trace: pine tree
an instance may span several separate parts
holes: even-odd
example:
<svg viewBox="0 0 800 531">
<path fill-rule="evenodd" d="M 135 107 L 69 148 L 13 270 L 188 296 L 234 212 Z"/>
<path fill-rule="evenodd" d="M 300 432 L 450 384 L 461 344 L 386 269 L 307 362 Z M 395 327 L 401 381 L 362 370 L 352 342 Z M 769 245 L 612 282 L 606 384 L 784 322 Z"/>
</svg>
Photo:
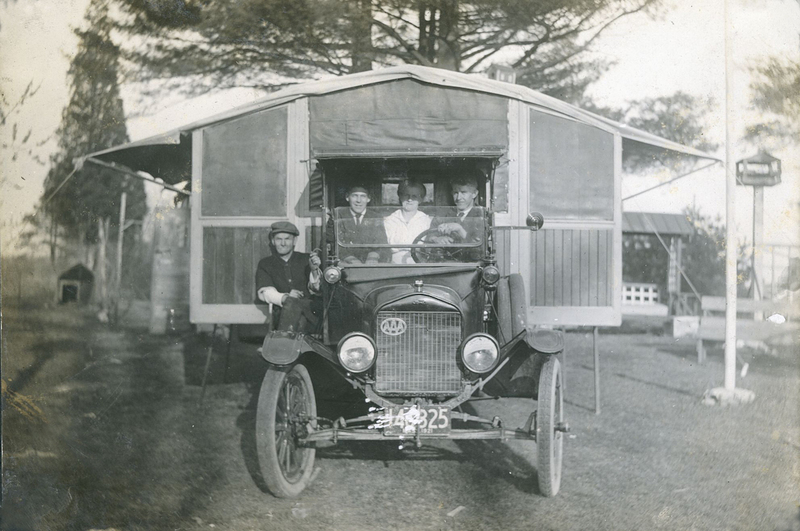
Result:
<svg viewBox="0 0 800 531">
<path fill-rule="evenodd" d="M 506 64 L 518 70 L 517 83 L 575 102 L 586 88 L 608 65 L 587 55 L 593 40 L 617 19 L 631 14 L 654 9 L 661 0 L 303 0 L 220 0 L 215 2 L 116 0 L 130 14 L 120 26 L 121 30 L 139 38 L 134 40 L 142 46 L 128 51 L 127 57 L 141 66 L 143 77 L 170 80 L 179 88 L 200 91 L 212 88 L 239 86 L 275 87 L 277 74 L 285 81 L 328 74 L 342 75 L 387 65 L 416 64 L 470 73 L 484 71 L 494 62 Z M 195 76 L 194 84 L 177 78 Z"/>
<path fill-rule="evenodd" d="M 752 103 L 754 107 L 763 113 L 761 122 L 748 127 L 746 138 L 754 143 L 762 145 L 768 141 L 774 144 L 796 144 L 800 135 L 800 61 L 788 58 L 770 57 L 759 66 L 753 68 L 754 80 L 751 85 L 753 92 Z"/>
<path fill-rule="evenodd" d="M 72 175 L 75 159 L 83 155 L 127 142 L 128 138 L 122 100 L 120 96 L 118 65 L 121 51 L 111 38 L 112 25 L 108 15 L 108 0 L 91 0 L 82 28 L 75 30 L 80 40 L 77 52 L 68 71 L 70 86 L 70 97 L 57 132 L 59 151 L 52 157 L 42 201 L 45 212 L 55 225 L 60 227 L 80 245 L 103 244 L 118 217 L 121 192 L 127 192 L 127 219 L 142 218 L 146 209 L 143 181 L 124 178 L 112 171 L 95 167 L 89 164 Z"/>
</svg>

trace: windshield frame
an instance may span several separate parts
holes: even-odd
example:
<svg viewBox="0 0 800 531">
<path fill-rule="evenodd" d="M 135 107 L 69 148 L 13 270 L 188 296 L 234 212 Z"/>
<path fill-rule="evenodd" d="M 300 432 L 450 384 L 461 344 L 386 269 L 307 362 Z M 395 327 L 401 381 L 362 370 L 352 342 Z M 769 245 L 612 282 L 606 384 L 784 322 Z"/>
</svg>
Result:
<svg viewBox="0 0 800 531">
<path fill-rule="evenodd" d="M 480 224 L 478 230 L 481 240 L 475 241 L 444 243 L 435 242 L 413 244 L 381 243 L 354 243 L 341 241 L 342 232 L 341 228 L 344 223 L 352 220 L 350 207 L 335 207 L 329 215 L 332 222 L 328 229 L 333 231 L 330 241 L 335 243 L 330 255 L 334 261 L 349 267 L 392 267 L 413 265 L 418 266 L 452 266 L 456 264 L 475 264 L 486 259 L 491 230 L 491 218 L 489 209 L 475 204 L 470 211 L 469 219 Z M 367 249 L 385 250 L 442 249 L 442 250 L 455 249 L 467 250 L 475 253 L 475 249 L 481 249 L 480 257 L 470 260 L 465 259 L 422 262 L 397 263 L 390 260 L 373 263 L 345 263 L 341 260 L 345 251 L 363 251 Z M 456 206 L 429 206 L 420 207 L 419 211 L 429 216 L 431 221 L 436 220 L 446 223 L 459 223 Z M 387 205 L 383 206 L 368 207 L 369 217 L 365 218 L 368 222 L 377 220 L 375 228 L 380 224 L 381 230 L 385 230 L 383 224 L 387 218 L 400 209 L 399 205 Z"/>
</svg>

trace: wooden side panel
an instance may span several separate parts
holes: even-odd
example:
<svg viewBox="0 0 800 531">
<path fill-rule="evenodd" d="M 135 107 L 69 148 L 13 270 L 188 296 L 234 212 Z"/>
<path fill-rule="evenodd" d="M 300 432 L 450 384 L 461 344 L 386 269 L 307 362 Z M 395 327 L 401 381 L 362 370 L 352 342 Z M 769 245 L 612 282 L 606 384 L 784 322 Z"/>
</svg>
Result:
<svg viewBox="0 0 800 531">
<path fill-rule="evenodd" d="M 561 307 L 565 306 L 584 307 L 600 307 L 613 305 L 611 283 L 613 231 L 609 229 L 557 229 L 543 230 L 531 234 L 532 269 L 529 281 L 531 288 L 531 305 L 536 306 Z"/>
<path fill-rule="evenodd" d="M 495 231 L 494 238 L 495 251 L 498 269 L 500 270 L 501 275 L 505 276 L 511 274 L 511 232 L 506 230 Z"/>
<path fill-rule="evenodd" d="M 255 278 L 258 261 L 270 254 L 268 235 L 269 230 L 261 227 L 203 227 L 203 245 L 205 253 L 205 259 L 203 263 L 203 304 L 253 304 L 256 299 L 255 288 Z"/>
</svg>

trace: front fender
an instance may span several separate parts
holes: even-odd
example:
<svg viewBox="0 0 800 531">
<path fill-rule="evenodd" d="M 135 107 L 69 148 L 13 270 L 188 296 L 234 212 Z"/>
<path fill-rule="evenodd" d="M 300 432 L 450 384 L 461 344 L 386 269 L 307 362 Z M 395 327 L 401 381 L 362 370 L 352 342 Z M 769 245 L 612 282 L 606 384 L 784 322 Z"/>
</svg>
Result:
<svg viewBox="0 0 800 531">
<path fill-rule="evenodd" d="M 508 358 L 504 366 L 489 380 L 484 385 L 484 391 L 490 395 L 504 397 L 518 397 L 537 398 L 539 379 L 542 366 L 551 355 L 556 355 L 564 349 L 564 338 L 561 331 L 535 328 L 526 332 L 521 332 L 511 341 L 501 349 L 500 357 L 502 361 Z"/>
<path fill-rule="evenodd" d="M 280 366 L 291 365 L 305 352 L 315 352 L 338 366 L 338 360 L 336 354 L 315 338 L 306 334 L 283 331 L 272 331 L 265 336 L 261 351 L 262 357 L 269 363 Z"/>
</svg>

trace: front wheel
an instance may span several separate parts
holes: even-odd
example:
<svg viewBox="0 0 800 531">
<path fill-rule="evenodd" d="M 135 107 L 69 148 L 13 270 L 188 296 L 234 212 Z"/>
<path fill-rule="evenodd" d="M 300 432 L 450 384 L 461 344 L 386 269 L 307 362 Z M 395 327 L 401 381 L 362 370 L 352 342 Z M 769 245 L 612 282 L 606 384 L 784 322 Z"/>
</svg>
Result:
<svg viewBox="0 0 800 531">
<path fill-rule="evenodd" d="M 269 366 L 261 387 L 258 403 L 256 423 L 256 437 L 258 457 L 261 474 L 270 492 L 277 497 L 293 497 L 299 495 L 309 483 L 313 469 L 316 449 L 302 445 L 303 439 L 308 432 L 308 428 L 315 425 L 316 411 L 315 397 L 311 378 L 306 368 L 301 364 L 296 364 L 290 368 Z"/>
<path fill-rule="evenodd" d="M 556 495 L 560 487 L 562 463 L 563 439 L 563 433 L 560 429 L 563 421 L 563 402 L 560 364 L 555 356 L 550 356 L 542 367 L 539 382 L 536 424 L 537 466 L 539 491 L 544 497 L 551 497 Z"/>
</svg>

